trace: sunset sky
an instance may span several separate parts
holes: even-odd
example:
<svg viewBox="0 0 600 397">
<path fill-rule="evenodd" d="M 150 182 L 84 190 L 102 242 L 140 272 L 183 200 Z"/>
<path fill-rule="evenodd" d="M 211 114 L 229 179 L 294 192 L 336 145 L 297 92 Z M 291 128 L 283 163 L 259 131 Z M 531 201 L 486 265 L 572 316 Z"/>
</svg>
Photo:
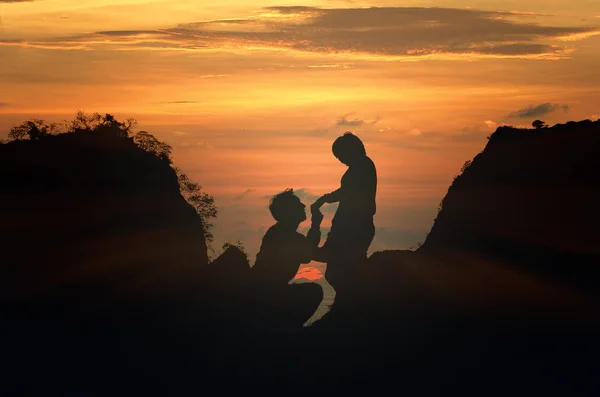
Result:
<svg viewBox="0 0 600 397">
<path fill-rule="evenodd" d="M 137 0 L 0 0 L 0 139 L 6 136 L 10 127 L 33 116 L 52 121 L 72 118 L 76 111 L 112 113 L 119 119 L 136 117 L 139 130 L 146 130 L 174 147 L 175 164 L 201 184 L 206 192 L 215 195 L 220 212 L 214 231 L 216 249 L 226 241 L 242 240 L 253 261 L 265 230 L 274 223 L 268 211 L 268 197 L 292 186 L 307 205 L 320 195 L 336 189 L 346 168 L 331 155 L 331 143 L 345 131 L 354 131 L 363 141 L 379 172 L 377 231 L 371 250 L 406 249 L 424 240 L 436 214 L 437 206 L 462 164 L 484 148 L 487 137 L 500 125 L 529 126 L 537 117 L 551 124 L 598 117 L 600 110 L 600 0 L 469 0 L 419 1 L 415 0 L 213 1 L 183 0 L 157 1 Z M 326 228 L 333 214 L 332 206 L 324 207 Z"/>
</svg>

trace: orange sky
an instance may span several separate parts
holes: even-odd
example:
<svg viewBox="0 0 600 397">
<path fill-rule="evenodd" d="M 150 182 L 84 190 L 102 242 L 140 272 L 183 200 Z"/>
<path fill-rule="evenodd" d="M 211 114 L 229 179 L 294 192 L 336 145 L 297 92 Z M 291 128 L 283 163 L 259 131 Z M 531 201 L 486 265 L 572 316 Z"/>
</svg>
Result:
<svg viewBox="0 0 600 397">
<path fill-rule="evenodd" d="M 12 125 L 34 116 L 51 120 L 69 118 L 78 110 L 114 113 L 119 118 L 137 117 L 140 126 L 173 146 L 176 163 L 216 196 L 220 214 L 215 227 L 215 247 L 241 239 L 253 259 L 265 231 L 271 224 L 267 197 L 289 187 L 297 188 L 307 205 L 317 196 L 336 188 L 345 169 L 330 153 L 331 142 L 348 129 L 361 136 L 379 172 L 377 233 L 371 250 L 407 248 L 423 240 L 435 216 L 437 206 L 463 162 L 478 153 L 498 124 L 528 126 L 536 117 L 552 123 L 596 117 L 600 112 L 600 50 L 600 2 L 593 0 L 550 0 L 342 1 L 238 1 L 48 0 L 26 2 L 0 1 L 0 137 Z M 332 215 L 330 207 L 325 220 L 326 227 Z"/>
</svg>

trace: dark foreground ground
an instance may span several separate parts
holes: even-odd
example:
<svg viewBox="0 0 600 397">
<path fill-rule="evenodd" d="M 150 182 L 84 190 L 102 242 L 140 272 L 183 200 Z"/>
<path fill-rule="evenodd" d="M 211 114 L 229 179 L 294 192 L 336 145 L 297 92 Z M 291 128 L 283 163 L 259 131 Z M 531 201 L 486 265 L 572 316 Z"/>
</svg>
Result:
<svg viewBox="0 0 600 397">
<path fill-rule="evenodd" d="M 308 329 L 300 325 L 310 316 L 322 297 L 319 286 L 312 284 L 291 285 L 279 291 L 251 288 L 243 281 L 251 273 L 231 265 L 227 274 L 212 273 L 175 289 L 143 297 L 105 296 L 101 299 L 88 296 L 84 288 L 46 296 L 43 302 L 35 296 L 5 305 L 1 337 L 4 363 L 2 386 L 7 395 L 187 395 L 247 393 L 287 394 L 293 392 L 348 394 L 359 390 L 414 395 L 466 394 L 477 395 L 596 395 L 600 390 L 597 298 L 568 284 L 561 284 L 520 271 L 510 264 L 470 257 L 464 254 L 442 259 L 410 251 L 378 252 L 352 281 L 352 295 L 339 296 L 330 313 Z"/>
</svg>

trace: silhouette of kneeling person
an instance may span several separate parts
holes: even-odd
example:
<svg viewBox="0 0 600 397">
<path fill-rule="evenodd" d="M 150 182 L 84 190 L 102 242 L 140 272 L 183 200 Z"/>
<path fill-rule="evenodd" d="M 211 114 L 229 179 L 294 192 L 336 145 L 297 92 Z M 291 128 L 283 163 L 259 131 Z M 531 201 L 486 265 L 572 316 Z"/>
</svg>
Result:
<svg viewBox="0 0 600 397">
<path fill-rule="evenodd" d="M 339 206 L 332 220 L 332 225 L 326 241 L 313 258 L 318 261 L 327 263 L 326 278 L 336 290 L 338 296 L 359 264 L 364 262 L 367 257 L 367 251 L 374 237 L 375 231 L 373 220 L 376 210 L 377 173 L 373 161 L 367 156 L 363 142 L 355 135 L 347 131 L 343 136 L 336 139 L 332 146 L 333 155 L 349 168 L 341 179 L 341 187 L 333 192 L 323 195 L 310 206 L 313 211 L 317 210 L 325 203 L 332 203 L 339 202 Z"/>
<path fill-rule="evenodd" d="M 253 268 L 254 280 L 260 290 L 259 292 L 266 300 L 261 303 L 262 308 L 269 309 L 272 316 L 283 316 L 298 319 L 307 320 L 318 306 L 322 299 L 322 290 L 320 286 L 313 284 L 288 284 L 295 276 L 301 264 L 310 262 L 314 256 L 319 244 L 321 235 L 320 226 L 323 216 L 318 209 L 312 211 L 311 227 L 306 237 L 297 231 L 300 224 L 307 219 L 306 214 L 306 207 L 294 193 L 291 188 L 271 198 L 269 209 L 272 215 L 277 222 L 269 228 L 264 237 Z"/>
</svg>

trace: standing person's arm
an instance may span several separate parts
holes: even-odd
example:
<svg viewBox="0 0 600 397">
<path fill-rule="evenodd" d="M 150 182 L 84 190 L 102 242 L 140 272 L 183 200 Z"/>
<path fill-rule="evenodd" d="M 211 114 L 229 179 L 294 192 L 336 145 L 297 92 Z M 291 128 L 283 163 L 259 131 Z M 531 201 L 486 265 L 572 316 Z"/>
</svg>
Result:
<svg viewBox="0 0 600 397">
<path fill-rule="evenodd" d="M 333 203 L 338 202 L 342 199 L 343 191 L 341 187 L 340 188 L 336 190 L 333 192 L 325 194 L 319 198 L 311 205 L 311 209 L 315 209 L 318 210 L 323 204 L 328 203 Z"/>
<path fill-rule="evenodd" d="M 350 167 L 346 172 L 342 178 L 340 188 L 332 192 L 325 194 L 316 200 L 312 206 L 316 207 L 317 210 L 325 203 L 334 203 L 343 201 L 350 193 L 351 186 L 352 182 L 348 181 L 354 179 L 353 175 L 354 173 Z"/>
<path fill-rule="evenodd" d="M 338 202 L 341 200 L 342 196 L 342 189 L 340 186 L 340 188 L 336 190 L 333 192 L 323 195 L 322 198 L 323 198 L 325 203 L 333 203 Z"/>
</svg>

